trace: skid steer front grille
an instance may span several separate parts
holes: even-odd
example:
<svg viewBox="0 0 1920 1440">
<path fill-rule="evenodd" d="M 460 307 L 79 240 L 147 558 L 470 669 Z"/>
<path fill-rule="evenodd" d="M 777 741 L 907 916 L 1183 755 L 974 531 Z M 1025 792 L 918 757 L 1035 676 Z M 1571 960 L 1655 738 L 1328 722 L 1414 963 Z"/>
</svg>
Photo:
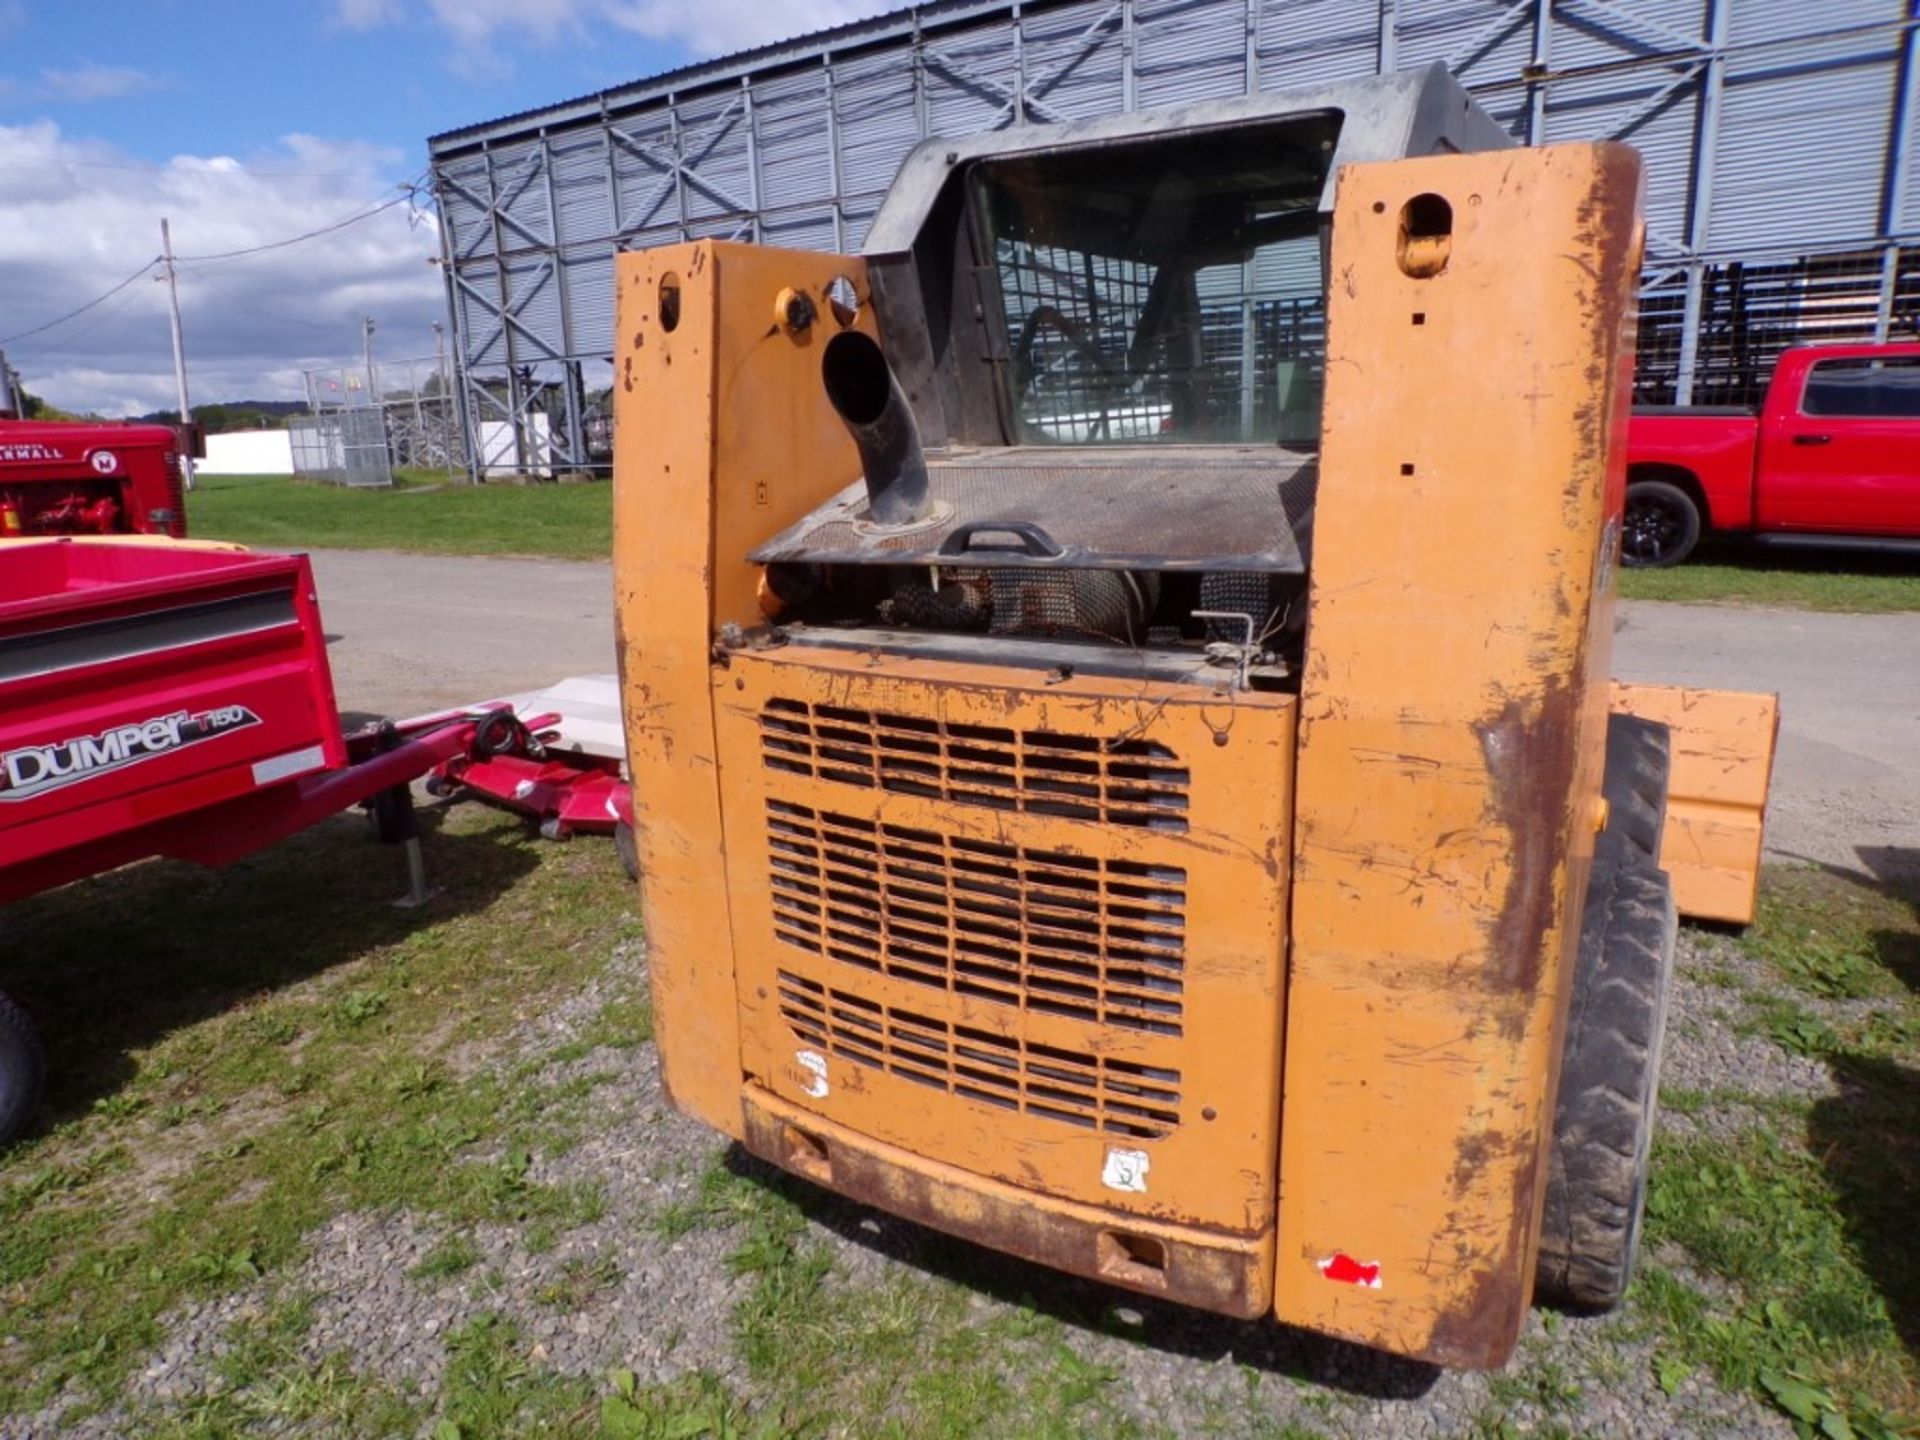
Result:
<svg viewBox="0 0 1920 1440">
<path fill-rule="evenodd" d="M 1159 742 L 965 724 L 857 708 L 773 697 L 759 715 L 763 761 L 770 769 L 846 784 L 975 805 L 1170 832 L 1187 831 L 1189 773 L 1172 750 Z"/>
<path fill-rule="evenodd" d="M 795 1040 L 826 1055 L 980 1103 L 1098 1131 L 1140 1138 L 1162 1138 L 1179 1126 L 1180 1073 L 1004 1036 L 884 1004 L 780 969 L 778 976 L 780 1012 Z"/>
<path fill-rule="evenodd" d="M 971 840 L 769 800 L 767 813 L 773 932 L 787 945 L 852 966 L 947 992 L 1103 1025 L 1177 1037 L 1183 1017 L 1186 876 L 1185 869 Z"/>
</svg>

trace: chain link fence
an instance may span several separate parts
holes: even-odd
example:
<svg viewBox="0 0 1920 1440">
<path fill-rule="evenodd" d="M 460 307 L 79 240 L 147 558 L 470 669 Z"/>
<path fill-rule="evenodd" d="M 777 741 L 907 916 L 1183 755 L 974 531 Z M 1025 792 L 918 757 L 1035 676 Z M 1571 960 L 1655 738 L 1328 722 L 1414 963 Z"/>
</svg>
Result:
<svg viewBox="0 0 1920 1440">
<path fill-rule="evenodd" d="M 465 472 L 468 462 L 464 429 L 443 359 L 428 357 L 379 362 L 373 365 L 323 367 L 305 371 L 305 387 L 311 413 L 292 422 L 295 474 L 355 486 L 388 486 L 396 468 Z"/>
<path fill-rule="evenodd" d="M 295 476 L 318 479 L 357 488 L 390 487 L 393 483 L 392 467 L 382 411 L 372 407 L 293 417 L 289 423 Z"/>
</svg>

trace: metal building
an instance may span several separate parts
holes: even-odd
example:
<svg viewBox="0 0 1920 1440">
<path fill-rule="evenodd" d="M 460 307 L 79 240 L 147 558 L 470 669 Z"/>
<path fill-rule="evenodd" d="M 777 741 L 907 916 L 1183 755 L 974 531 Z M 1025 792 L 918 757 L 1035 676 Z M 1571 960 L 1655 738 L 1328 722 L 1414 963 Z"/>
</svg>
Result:
<svg viewBox="0 0 1920 1440">
<path fill-rule="evenodd" d="M 1214 0 L 944 0 L 709 62 L 562 104 L 445 133 L 429 141 L 470 463 L 538 470 L 606 468 L 615 252 L 693 237 L 742 238 L 798 248 L 856 250 L 901 160 L 919 139 L 1233 95 L 1444 62 L 1520 140 L 1625 139 L 1650 163 L 1638 392 L 1648 401 L 1741 402 L 1754 397 L 1779 347 L 1807 339 L 1883 337 L 1920 331 L 1919 0 Z"/>
</svg>

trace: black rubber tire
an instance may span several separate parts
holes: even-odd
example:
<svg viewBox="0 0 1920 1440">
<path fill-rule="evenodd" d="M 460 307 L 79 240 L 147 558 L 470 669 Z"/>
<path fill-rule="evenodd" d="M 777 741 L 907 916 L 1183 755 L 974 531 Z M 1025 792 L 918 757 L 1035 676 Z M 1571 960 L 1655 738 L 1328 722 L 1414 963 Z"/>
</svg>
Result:
<svg viewBox="0 0 1920 1440">
<path fill-rule="evenodd" d="M 6 1146 L 22 1132 L 39 1101 L 45 1078 L 45 1053 L 37 1031 L 30 1018 L 5 993 L 0 993 L 0 1147 Z"/>
<path fill-rule="evenodd" d="M 525 725 L 512 710 L 497 709 L 490 712 L 479 721 L 471 747 L 474 754 L 483 759 L 501 755 L 518 755 L 539 758 L 542 752 Z"/>
<path fill-rule="evenodd" d="M 1597 861 L 1657 865 L 1665 822 L 1670 764 L 1669 730 L 1664 725 L 1629 715 L 1613 714 L 1608 719 L 1603 793 L 1608 805 L 1608 822 L 1596 844 Z"/>
<path fill-rule="evenodd" d="M 1630 568 L 1661 568 L 1675 565 L 1686 559 L 1698 543 L 1704 526 L 1700 508 L 1684 489 L 1667 481 L 1645 479 L 1629 482 L 1626 496 L 1621 549 L 1622 564 Z"/>
<path fill-rule="evenodd" d="M 401 784 L 376 793 L 364 802 L 370 833 L 377 842 L 387 845 L 397 845 L 418 836 L 418 826 L 409 785 Z"/>
<path fill-rule="evenodd" d="M 615 847 L 621 864 L 630 880 L 638 882 L 640 870 L 637 852 L 637 838 L 630 824 L 624 821 L 617 821 L 613 834 Z"/>
<path fill-rule="evenodd" d="M 1568 1310 L 1597 1313 L 1615 1308 L 1625 1295 L 1637 1256 L 1678 923 L 1667 875 L 1651 866 L 1601 860 L 1593 868 L 1573 986 L 1551 1144 L 1535 1299 Z"/>
</svg>

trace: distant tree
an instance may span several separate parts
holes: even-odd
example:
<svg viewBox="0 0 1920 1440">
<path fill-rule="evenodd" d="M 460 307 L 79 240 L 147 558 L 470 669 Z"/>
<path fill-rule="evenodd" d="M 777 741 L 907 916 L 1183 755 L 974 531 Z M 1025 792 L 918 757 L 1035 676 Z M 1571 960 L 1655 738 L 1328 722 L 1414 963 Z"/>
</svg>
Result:
<svg viewBox="0 0 1920 1440">
<path fill-rule="evenodd" d="M 306 406 L 299 402 L 241 400 L 232 402 L 212 402 L 194 407 L 194 419 L 208 435 L 235 431 L 285 428 L 288 415 L 305 412 Z M 171 425 L 178 423 L 178 411 L 164 408 L 138 418 L 146 422 Z"/>
<path fill-rule="evenodd" d="M 22 418 L 36 420 L 69 421 L 96 418 L 72 413 L 51 405 L 40 397 L 22 388 L 20 392 L 24 413 Z"/>
</svg>

